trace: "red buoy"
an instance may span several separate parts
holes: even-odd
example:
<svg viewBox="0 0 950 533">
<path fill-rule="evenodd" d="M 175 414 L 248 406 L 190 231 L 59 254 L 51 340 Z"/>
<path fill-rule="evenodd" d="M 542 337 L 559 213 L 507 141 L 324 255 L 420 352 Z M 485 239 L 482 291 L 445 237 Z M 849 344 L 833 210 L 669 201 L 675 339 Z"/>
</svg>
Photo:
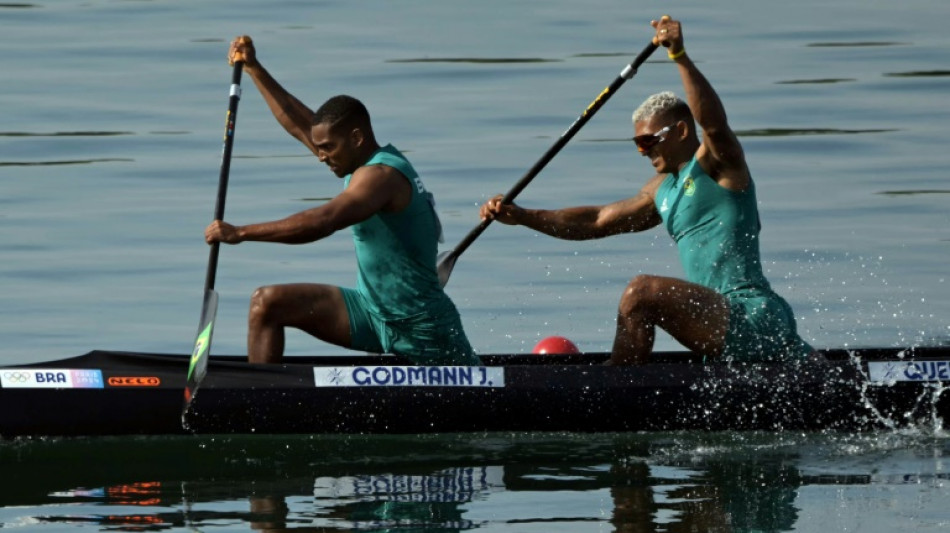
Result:
<svg viewBox="0 0 950 533">
<path fill-rule="evenodd" d="M 575 344 L 567 338 L 560 336 L 549 336 L 538 342 L 533 349 L 533 353 L 540 354 L 577 354 L 581 353 Z"/>
</svg>

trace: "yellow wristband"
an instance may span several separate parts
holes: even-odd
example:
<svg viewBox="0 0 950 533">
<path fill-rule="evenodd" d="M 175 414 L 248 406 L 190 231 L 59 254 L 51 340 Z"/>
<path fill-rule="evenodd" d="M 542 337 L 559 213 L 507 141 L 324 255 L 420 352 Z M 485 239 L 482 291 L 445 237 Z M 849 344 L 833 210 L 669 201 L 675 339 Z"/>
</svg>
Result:
<svg viewBox="0 0 950 533">
<path fill-rule="evenodd" d="M 675 53 L 669 52 L 668 51 L 668 56 L 670 60 L 675 60 L 685 55 L 685 48 L 682 48 L 681 50 Z"/>
</svg>

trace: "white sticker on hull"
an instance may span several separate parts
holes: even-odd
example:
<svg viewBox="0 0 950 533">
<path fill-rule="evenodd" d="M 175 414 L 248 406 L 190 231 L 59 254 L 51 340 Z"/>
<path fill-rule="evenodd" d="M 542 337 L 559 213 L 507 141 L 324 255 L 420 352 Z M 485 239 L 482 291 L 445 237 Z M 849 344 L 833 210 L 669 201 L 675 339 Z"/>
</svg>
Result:
<svg viewBox="0 0 950 533">
<path fill-rule="evenodd" d="M 25 369 L 9 368 L 0 370 L 0 388 L 47 388 L 51 389 L 70 388 L 103 388 L 103 378 L 101 370 L 95 369 Z"/>
<path fill-rule="evenodd" d="M 446 366 L 353 366 L 349 367 L 314 367 L 315 387 L 483 387 L 493 388 L 505 386 L 504 367 Z"/>
<path fill-rule="evenodd" d="M 895 382 L 899 381 L 910 382 L 950 381 L 950 361 L 868 361 L 869 380 L 873 382 Z"/>
</svg>

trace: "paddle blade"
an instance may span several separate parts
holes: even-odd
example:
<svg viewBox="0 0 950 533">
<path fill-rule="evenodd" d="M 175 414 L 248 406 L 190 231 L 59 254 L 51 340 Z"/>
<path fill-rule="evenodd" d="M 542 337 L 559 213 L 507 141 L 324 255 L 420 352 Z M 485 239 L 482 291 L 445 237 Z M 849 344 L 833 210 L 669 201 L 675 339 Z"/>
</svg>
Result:
<svg viewBox="0 0 950 533">
<path fill-rule="evenodd" d="M 218 303 L 218 295 L 216 291 L 210 290 L 205 292 L 204 301 L 194 348 L 190 360 L 185 393 L 183 414 L 187 411 L 196 393 L 201 381 L 206 374 L 214 325 Z"/>
<path fill-rule="evenodd" d="M 453 269 L 458 257 L 454 250 L 449 252 L 444 252 L 439 254 L 437 264 L 437 271 L 439 279 L 440 287 L 444 288 L 446 286 Z"/>
</svg>

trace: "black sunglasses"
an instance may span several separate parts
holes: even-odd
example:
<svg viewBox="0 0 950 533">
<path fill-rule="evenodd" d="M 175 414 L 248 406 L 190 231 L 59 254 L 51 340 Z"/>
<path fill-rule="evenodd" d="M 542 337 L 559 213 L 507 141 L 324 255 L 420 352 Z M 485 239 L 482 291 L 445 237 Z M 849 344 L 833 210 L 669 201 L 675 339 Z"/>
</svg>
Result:
<svg viewBox="0 0 950 533">
<path fill-rule="evenodd" d="M 652 149 L 655 146 L 665 140 L 667 134 L 676 124 L 674 123 L 663 128 L 652 134 L 646 134 L 633 137 L 633 141 L 637 147 L 639 153 L 645 153 Z"/>
</svg>

